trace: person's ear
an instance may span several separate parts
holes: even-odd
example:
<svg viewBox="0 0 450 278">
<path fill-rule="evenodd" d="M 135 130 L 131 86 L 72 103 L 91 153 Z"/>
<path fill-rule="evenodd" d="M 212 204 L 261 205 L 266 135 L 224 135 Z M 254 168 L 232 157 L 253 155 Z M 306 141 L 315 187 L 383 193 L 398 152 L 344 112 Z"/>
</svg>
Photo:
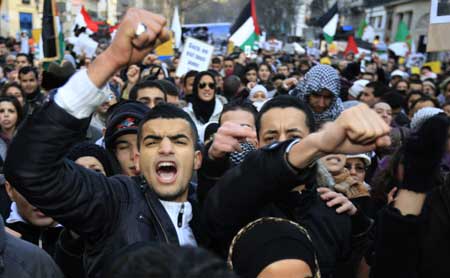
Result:
<svg viewBox="0 0 450 278">
<path fill-rule="evenodd" d="M 14 199 L 14 194 L 15 196 L 14 191 L 15 191 L 13 187 L 12 187 L 8 181 L 5 181 L 5 188 L 8 195 L 12 202 L 16 201 Z"/>
<path fill-rule="evenodd" d="M 202 163 L 202 159 L 203 159 L 201 151 L 195 151 L 194 156 L 194 170 L 199 170 L 201 167 Z"/>
</svg>

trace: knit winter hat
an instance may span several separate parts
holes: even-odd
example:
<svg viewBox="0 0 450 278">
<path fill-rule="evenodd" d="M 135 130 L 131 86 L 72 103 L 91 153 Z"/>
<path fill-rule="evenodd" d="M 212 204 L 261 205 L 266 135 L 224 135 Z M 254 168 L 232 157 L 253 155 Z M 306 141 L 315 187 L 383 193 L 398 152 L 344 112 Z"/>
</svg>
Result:
<svg viewBox="0 0 450 278">
<path fill-rule="evenodd" d="M 319 272 L 315 250 L 310 237 L 306 229 L 294 222 L 285 219 L 269 217 L 267 217 L 256 220 L 240 230 L 233 240 L 229 251 L 228 262 L 230 266 L 240 277 L 247 278 L 255 278 L 266 267 L 275 262 L 287 259 L 296 259 L 304 261 L 310 268 L 313 274 Z M 317 275 L 313 277 L 321 277 Z"/>
<path fill-rule="evenodd" d="M 101 163 L 106 173 L 106 176 L 110 176 L 114 175 L 112 164 L 105 149 L 92 143 L 86 142 L 81 143 L 77 144 L 70 149 L 66 156 L 70 160 L 75 161 L 81 157 L 85 157 L 89 156 L 94 157 Z"/>
<path fill-rule="evenodd" d="M 105 145 L 107 149 L 111 150 L 114 146 L 115 140 L 119 137 L 126 134 L 135 133 L 137 134 L 140 121 L 144 118 L 145 114 L 151 110 L 146 105 L 140 102 L 134 101 L 125 101 L 116 106 L 115 105 L 113 112 L 109 116 L 106 124 L 105 139 Z"/>
<path fill-rule="evenodd" d="M 445 112 L 441 109 L 432 107 L 426 107 L 417 111 L 412 118 L 410 126 L 413 131 L 418 130 L 419 130 L 423 123 L 432 117 L 440 113 L 444 113 Z"/>
</svg>

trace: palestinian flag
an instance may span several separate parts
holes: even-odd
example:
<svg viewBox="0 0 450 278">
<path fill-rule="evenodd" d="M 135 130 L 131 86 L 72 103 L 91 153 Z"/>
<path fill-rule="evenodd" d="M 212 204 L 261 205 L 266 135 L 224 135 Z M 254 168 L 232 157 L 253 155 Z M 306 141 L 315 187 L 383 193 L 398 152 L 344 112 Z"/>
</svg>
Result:
<svg viewBox="0 0 450 278">
<path fill-rule="evenodd" d="M 232 26 L 230 30 L 231 37 L 229 39 L 234 45 L 239 47 L 244 50 L 246 46 L 250 46 L 252 50 L 255 49 L 255 44 L 257 44 L 259 40 L 259 37 L 261 34 L 256 14 L 256 9 L 255 0 L 250 0 L 248 4 L 244 8 L 241 12 L 237 19 Z"/>
<path fill-rule="evenodd" d="M 323 28 L 323 34 L 325 39 L 328 43 L 332 42 L 336 33 L 337 28 L 339 20 L 338 10 L 337 1 L 330 10 L 321 17 L 318 21 L 319 25 Z"/>
<path fill-rule="evenodd" d="M 59 17 L 57 12 L 55 0 L 44 0 L 43 8 L 42 31 L 42 45 L 41 50 L 44 63 L 45 62 L 49 62 L 63 59 L 65 47 L 64 42 L 64 38 Z"/>
<path fill-rule="evenodd" d="M 368 25 L 367 21 L 364 19 L 363 19 L 360 24 L 357 31 L 356 38 L 361 39 L 363 37 L 364 33 L 365 30 Z"/>
</svg>

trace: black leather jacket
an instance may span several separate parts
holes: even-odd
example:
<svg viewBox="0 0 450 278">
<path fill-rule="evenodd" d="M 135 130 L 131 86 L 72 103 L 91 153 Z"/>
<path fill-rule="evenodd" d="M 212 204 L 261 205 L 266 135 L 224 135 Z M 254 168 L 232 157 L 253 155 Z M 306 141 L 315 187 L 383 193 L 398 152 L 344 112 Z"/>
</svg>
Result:
<svg viewBox="0 0 450 278">
<path fill-rule="evenodd" d="M 154 192 L 143 178 L 131 178 L 124 176 L 107 177 L 83 168 L 64 158 L 66 152 L 71 146 L 84 138 L 90 119 L 76 119 L 54 103 L 49 102 L 39 111 L 31 116 L 17 134 L 10 147 L 5 166 L 5 173 L 8 181 L 31 203 L 69 229 L 74 231 L 84 238 L 85 244 L 84 266 L 89 277 L 99 277 L 102 267 L 115 252 L 124 247 L 135 242 L 146 241 L 165 242 L 179 245 L 176 231 L 167 213 Z M 199 231 L 193 203 L 194 217 L 190 224 L 198 243 L 202 242 Z"/>
</svg>

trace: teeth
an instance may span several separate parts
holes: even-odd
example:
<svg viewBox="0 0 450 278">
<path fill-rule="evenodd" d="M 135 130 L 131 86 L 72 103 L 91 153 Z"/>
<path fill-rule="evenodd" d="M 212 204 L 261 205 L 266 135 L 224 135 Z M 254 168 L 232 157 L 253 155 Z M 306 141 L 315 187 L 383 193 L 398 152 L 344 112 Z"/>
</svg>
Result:
<svg viewBox="0 0 450 278">
<path fill-rule="evenodd" d="M 176 163 L 171 162 L 162 162 L 158 164 L 158 167 L 171 167 L 173 166 L 174 168 L 175 164 Z"/>
</svg>

